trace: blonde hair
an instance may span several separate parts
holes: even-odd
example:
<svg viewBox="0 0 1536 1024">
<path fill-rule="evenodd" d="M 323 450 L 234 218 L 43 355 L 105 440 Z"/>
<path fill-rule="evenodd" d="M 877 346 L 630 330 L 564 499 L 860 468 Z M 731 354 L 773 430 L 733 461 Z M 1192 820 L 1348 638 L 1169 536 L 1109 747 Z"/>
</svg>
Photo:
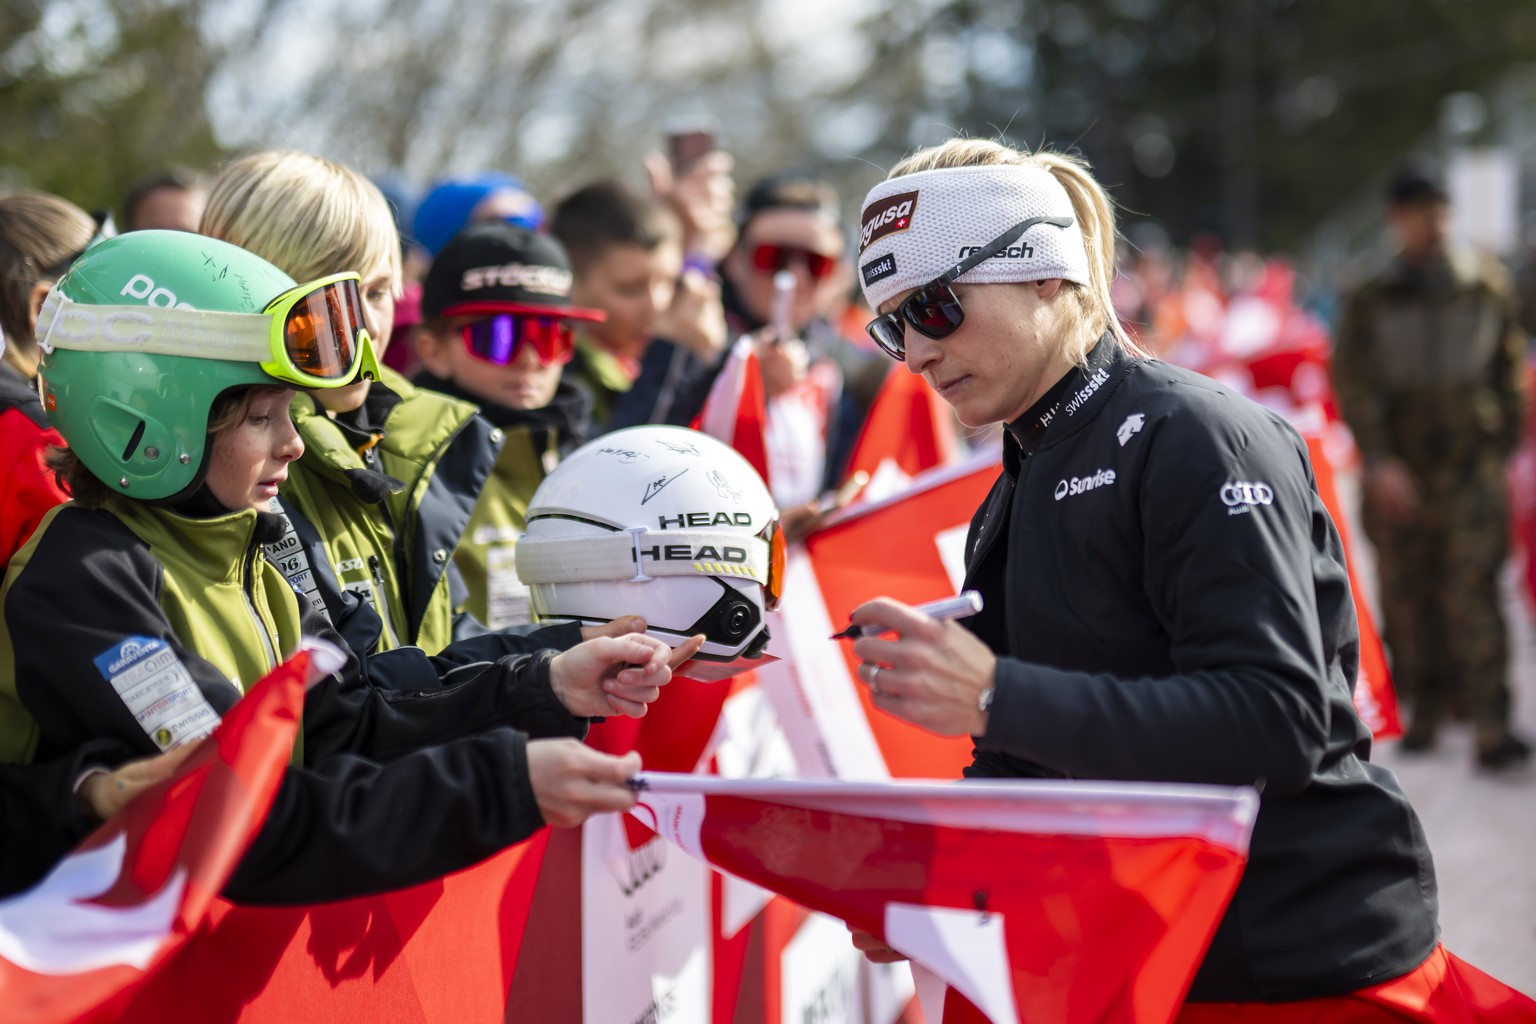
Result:
<svg viewBox="0 0 1536 1024">
<path fill-rule="evenodd" d="M 0 327 L 6 339 L 4 361 L 31 380 L 37 373 L 40 356 L 33 336 L 30 302 L 33 288 L 41 281 L 55 279 L 84 248 L 97 230 L 93 218 L 74 204 L 49 193 L 28 191 L 0 197 Z"/>
<path fill-rule="evenodd" d="M 387 201 L 373 182 L 349 167 L 297 151 L 269 150 L 245 155 L 223 168 L 212 183 L 199 232 L 245 248 L 273 264 L 300 283 L 341 272 L 354 270 L 366 277 L 385 267 L 396 295 L 401 292 L 402 270 L 398 233 Z"/>
<path fill-rule="evenodd" d="M 1113 203 L 1082 158 L 1044 150 L 1029 154 L 992 140 L 959 138 L 919 151 L 900 161 L 888 174 L 887 180 L 925 171 L 989 165 L 1031 165 L 1050 172 L 1068 193 L 1082 235 L 1089 266 L 1089 284 L 1062 281 L 1062 293 L 1072 299 L 1072 309 L 1064 311 L 1065 343 L 1076 348 L 1070 353 L 1077 364 L 1085 364 L 1088 352 L 1106 329 L 1112 333 L 1124 349 L 1141 357 L 1146 354 L 1123 327 L 1114 306 L 1110 289 L 1116 273 L 1116 229 Z"/>
</svg>

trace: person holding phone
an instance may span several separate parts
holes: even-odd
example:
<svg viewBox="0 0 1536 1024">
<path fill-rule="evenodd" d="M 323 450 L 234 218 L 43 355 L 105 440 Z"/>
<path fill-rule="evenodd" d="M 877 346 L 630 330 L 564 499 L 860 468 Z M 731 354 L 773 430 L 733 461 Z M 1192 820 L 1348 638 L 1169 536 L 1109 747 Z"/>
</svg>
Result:
<svg viewBox="0 0 1536 1024">
<path fill-rule="evenodd" d="M 966 538 L 966 588 L 981 592 L 985 609 L 964 624 L 929 620 L 883 597 L 854 609 L 851 623 L 884 631 L 853 645 L 877 707 L 936 733 L 975 737 L 968 778 L 1049 778 L 1255 786 L 1262 792 L 1245 874 L 1197 972 L 1179 1021 L 1454 1019 L 1398 1010 L 1380 987 L 1399 978 L 1425 1002 L 1443 998 L 1460 1011 L 1483 994 L 1521 998 L 1447 953 L 1438 943 L 1435 872 L 1422 826 L 1392 773 L 1370 762 L 1372 737 L 1352 705 L 1360 641 L 1340 537 L 1319 497 L 1304 441 L 1282 418 L 1199 374 L 1144 357 L 1123 329 L 1110 299 L 1116 229 L 1110 199 L 1080 159 L 1055 153 L 1025 153 L 988 140 L 957 139 L 904 159 L 865 199 L 859 273 L 875 317 L 868 331 L 879 347 L 927 380 L 967 427 L 1006 424 L 1003 469 Z M 875 960 L 901 957 L 867 935 L 855 940 Z"/>
<path fill-rule="evenodd" d="M 650 181 L 652 195 L 671 209 L 680 224 L 684 267 L 712 276 L 735 236 L 731 219 L 735 205 L 734 159 L 719 146 L 717 121 L 707 116 L 673 118 L 665 128 L 665 153 L 655 152 L 646 155 L 643 162 Z"/>
<path fill-rule="evenodd" d="M 568 254 L 572 276 L 572 303 L 605 312 L 605 319 L 578 324 L 576 351 L 566 376 L 593 396 L 593 420 L 599 432 L 648 423 L 688 424 L 701 406 L 726 343 L 726 327 L 717 282 L 695 267 L 685 267 L 683 230 L 669 205 L 615 180 L 600 180 L 583 186 L 560 201 L 553 209 L 549 230 Z"/>
<path fill-rule="evenodd" d="M 809 174 L 791 171 L 767 177 L 749 189 L 737 216 L 737 239 L 721 265 L 722 295 L 733 337 L 751 333 L 757 340 L 768 406 L 769 475 L 776 501 L 785 512 L 786 526 L 797 533 L 801 518 L 790 511 L 815 504 L 819 496 L 843 483 L 842 474 L 863 419 L 887 368 L 868 347 L 851 345 L 836 329 L 853 284 L 838 195 L 828 182 Z"/>
</svg>

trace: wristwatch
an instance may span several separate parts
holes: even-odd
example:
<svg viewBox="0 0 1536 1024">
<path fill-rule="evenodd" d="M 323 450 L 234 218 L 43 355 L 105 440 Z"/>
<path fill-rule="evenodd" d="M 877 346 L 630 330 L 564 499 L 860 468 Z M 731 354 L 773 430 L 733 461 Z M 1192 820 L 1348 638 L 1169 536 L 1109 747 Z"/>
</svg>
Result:
<svg viewBox="0 0 1536 1024">
<path fill-rule="evenodd" d="M 984 714 L 989 714 L 994 699 L 995 691 L 995 685 L 986 688 L 978 695 L 977 706 L 979 711 Z"/>
</svg>

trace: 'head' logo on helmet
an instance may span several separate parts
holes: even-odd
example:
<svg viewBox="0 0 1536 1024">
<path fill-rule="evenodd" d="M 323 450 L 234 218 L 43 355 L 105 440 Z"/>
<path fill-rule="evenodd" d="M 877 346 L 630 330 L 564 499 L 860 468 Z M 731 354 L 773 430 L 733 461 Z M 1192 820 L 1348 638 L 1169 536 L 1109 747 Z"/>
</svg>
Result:
<svg viewBox="0 0 1536 1024">
<path fill-rule="evenodd" d="M 259 314 L 270 300 L 295 285 L 289 277 L 263 259 L 223 241 L 177 231 L 138 231 L 107 239 L 89 248 L 57 283 L 38 325 L 38 342 L 45 353 L 40 372 L 42 390 L 57 429 L 91 473 L 116 491 L 144 500 L 179 499 L 201 483 L 210 407 L 221 392 L 244 385 L 280 385 L 255 362 L 242 359 L 198 358 L 142 350 L 143 340 L 166 328 L 145 311 L 164 310 Z M 219 333 L 210 330 L 206 335 L 216 343 Z"/>
<path fill-rule="evenodd" d="M 776 509 L 765 485 L 749 463 L 727 445 L 707 435 L 677 427 L 645 426 L 612 432 L 583 446 L 561 463 L 539 487 L 529 506 L 527 531 L 515 546 L 518 575 L 530 588 L 534 615 L 541 621 L 568 620 L 600 624 L 631 613 L 645 617 L 650 634 L 672 644 L 699 632 L 707 637 L 699 659 L 725 661 L 761 655 L 768 638 L 763 612 L 776 604 L 783 568 L 783 540 L 778 533 Z"/>
</svg>

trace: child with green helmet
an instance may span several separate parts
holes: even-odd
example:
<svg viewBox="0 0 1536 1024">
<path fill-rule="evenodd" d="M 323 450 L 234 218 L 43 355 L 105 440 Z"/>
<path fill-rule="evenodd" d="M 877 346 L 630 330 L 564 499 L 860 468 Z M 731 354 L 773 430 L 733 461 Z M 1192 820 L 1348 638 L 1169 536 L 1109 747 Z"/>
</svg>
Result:
<svg viewBox="0 0 1536 1024">
<path fill-rule="evenodd" d="M 354 273 L 299 285 L 259 257 L 216 239 L 150 230 L 107 240 L 85 253 L 50 293 L 38 325 L 43 400 L 69 447 L 53 463 L 71 484 L 75 500 L 50 512 L 11 565 L 0 594 L 0 763 L 48 762 L 90 744 L 109 743 L 130 756 L 172 749 L 208 734 L 248 687 L 312 633 L 340 643 L 340 635 L 261 554 L 281 520 L 267 509 L 304 446 L 286 413 L 296 389 L 333 389 L 375 369 Z M 625 782 L 639 761 L 607 757 L 578 743 L 590 715 L 642 712 L 669 676 L 667 646 L 645 637 L 602 637 L 565 650 L 487 660 L 468 650 L 437 660 L 412 647 L 358 658 L 307 695 L 300 745 L 270 815 L 228 887 L 235 899 L 287 902 L 338 898 L 412 884 L 461 867 L 525 837 L 543 823 L 568 824 L 633 802 Z"/>
</svg>

